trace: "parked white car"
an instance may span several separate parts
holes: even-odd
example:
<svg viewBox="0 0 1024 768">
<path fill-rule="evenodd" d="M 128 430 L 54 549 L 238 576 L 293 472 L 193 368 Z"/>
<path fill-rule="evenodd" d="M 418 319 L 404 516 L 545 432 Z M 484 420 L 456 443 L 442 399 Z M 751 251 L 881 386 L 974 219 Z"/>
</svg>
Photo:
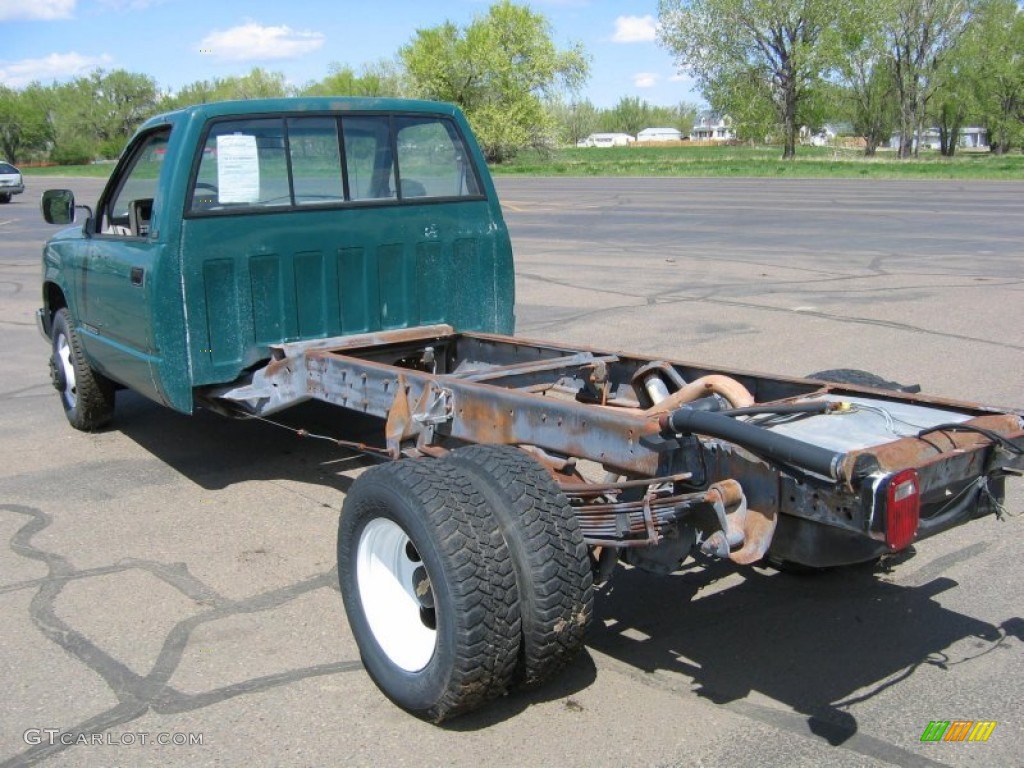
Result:
<svg viewBox="0 0 1024 768">
<path fill-rule="evenodd" d="M 4 204 L 9 203 L 14 194 L 20 194 L 24 192 L 24 187 L 23 178 L 19 170 L 12 165 L 6 162 L 0 161 L 0 204 Z"/>
</svg>

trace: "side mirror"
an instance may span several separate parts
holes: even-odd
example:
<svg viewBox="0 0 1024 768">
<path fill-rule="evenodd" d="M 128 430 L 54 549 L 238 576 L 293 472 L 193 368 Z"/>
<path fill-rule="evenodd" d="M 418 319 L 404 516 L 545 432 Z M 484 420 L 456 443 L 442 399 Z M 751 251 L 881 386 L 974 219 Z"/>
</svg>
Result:
<svg viewBox="0 0 1024 768">
<path fill-rule="evenodd" d="M 65 189 L 51 189 L 44 192 L 41 197 L 40 206 L 43 217 L 47 223 L 61 225 L 72 224 L 75 219 L 75 204 L 73 191 Z"/>
</svg>

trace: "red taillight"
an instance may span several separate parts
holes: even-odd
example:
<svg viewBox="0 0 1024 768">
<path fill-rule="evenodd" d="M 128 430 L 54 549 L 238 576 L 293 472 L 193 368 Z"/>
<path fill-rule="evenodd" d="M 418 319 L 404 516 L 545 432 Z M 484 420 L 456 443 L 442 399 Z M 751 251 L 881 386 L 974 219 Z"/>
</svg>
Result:
<svg viewBox="0 0 1024 768">
<path fill-rule="evenodd" d="M 886 498 L 886 542 L 893 551 L 902 550 L 911 544 L 918 529 L 920 510 L 920 488 L 917 470 L 909 469 L 900 472 L 893 476 L 888 483 Z"/>
</svg>

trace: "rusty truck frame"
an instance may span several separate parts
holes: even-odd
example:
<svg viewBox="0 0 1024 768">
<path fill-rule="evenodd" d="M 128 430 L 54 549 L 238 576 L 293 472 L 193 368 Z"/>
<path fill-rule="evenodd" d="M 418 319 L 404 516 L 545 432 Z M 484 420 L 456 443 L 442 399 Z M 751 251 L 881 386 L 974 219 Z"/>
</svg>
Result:
<svg viewBox="0 0 1024 768">
<path fill-rule="evenodd" d="M 813 569 L 870 561 L 983 515 L 1004 514 L 1005 480 L 1024 469 L 1024 413 L 932 397 L 861 372 L 832 371 L 806 378 L 785 377 L 515 337 L 512 249 L 491 178 L 463 115 L 451 105 L 391 99 L 266 99 L 195 106 L 150 119 L 130 142 L 86 222 L 55 235 L 44 248 L 40 329 L 49 341 L 51 377 L 71 426 L 89 432 L 111 421 L 117 388 L 129 388 L 185 414 L 200 405 L 234 417 L 265 419 L 310 399 L 381 419 L 377 440 L 327 436 L 338 444 L 386 460 L 358 475 L 346 495 L 338 526 L 338 574 L 348 620 L 368 672 L 387 697 L 416 715 L 436 722 L 472 709 L 511 689 L 539 685 L 562 669 L 582 646 L 593 609 L 594 585 L 610 578 L 619 563 L 667 575 L 692 556 Z M 76 204 L 69 190 L 50 190 L 41 199 L 47 222 L 73 224 Z"/>
</svg>

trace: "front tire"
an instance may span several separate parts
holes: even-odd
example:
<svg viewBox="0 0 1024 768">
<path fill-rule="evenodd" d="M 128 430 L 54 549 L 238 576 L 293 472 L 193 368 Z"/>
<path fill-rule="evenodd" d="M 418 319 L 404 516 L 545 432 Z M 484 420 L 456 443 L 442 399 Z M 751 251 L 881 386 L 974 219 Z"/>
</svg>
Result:
<svg viewBox="0 0 1024 768">
<path fill-rule="evenodd" d="M 60 396 L 61 403 L 69 423 L 76 429 L 84 431 L 93 431 L 105 426 L 113 417 L 115 397 L 115 385 L 103 375 L 91 368 L 85 357 L 80 340 L 74 328 L 70 312 L 67 308 L 62 308 L 55 314 L 52 329 L 52 354 L 50 360 L 51 379 Z"/>
<path fill-rule="evenodd" d="M 339 524 L 338 543 L 339 580 L 348 619 L 367 672 L 387 698 L 414 715 L 436 723 L 475 708 L 506 691 L 518 654 L 520 632 L 518 594 L 509 554 L 493 518 L 471 481 L 461 472 L 430 459 L 398 461 L 370 469 L 355 481 L 345 500 Z"/>
</svg>

